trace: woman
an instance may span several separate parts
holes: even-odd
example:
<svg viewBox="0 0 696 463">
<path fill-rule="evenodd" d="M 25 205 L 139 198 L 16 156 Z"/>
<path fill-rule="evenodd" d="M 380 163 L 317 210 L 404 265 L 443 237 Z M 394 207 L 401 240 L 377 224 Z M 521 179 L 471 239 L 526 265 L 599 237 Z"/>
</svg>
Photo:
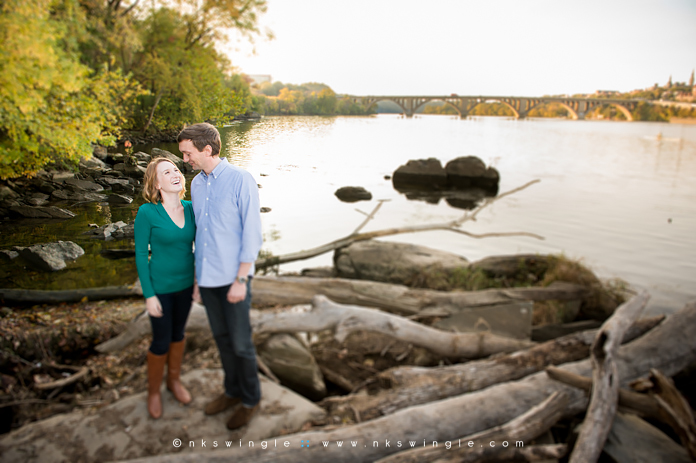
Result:
<svg viewBox="0 0 696 463">
<path fill-rule="evenodd" d="M 148 375 L 148 412 L 155 420 L 163 414 L 160 390 L 165 364 L 168 363 L 167 387 L 178 401 L 184 404 L 190 403 L 192 399 L 190 394 L 180 381 L 180 373 L 185 344 L 184 330 L 191 306 L 194 282 L 194 264 L 193 243 L 195 236 L 195 222 L 192 203 L 183 199 L 185 192 L 185 179 L 175 164 L 165 158 L 152 159 L 145 171 L 143 195 L 146 201 L 139 209 L 135 221 L 135 246 L 136 264 L 152 327 L 153 339 L 147 355 Z"/>
</svg>

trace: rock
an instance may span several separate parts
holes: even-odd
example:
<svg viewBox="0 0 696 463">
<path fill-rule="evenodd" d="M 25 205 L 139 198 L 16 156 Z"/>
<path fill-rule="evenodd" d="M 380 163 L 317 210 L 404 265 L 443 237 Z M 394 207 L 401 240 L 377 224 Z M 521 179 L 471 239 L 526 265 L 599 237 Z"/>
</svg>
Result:
<svg viewBox="0 0 696 463">
<path fill-rule="evenodd" d="M 74 179 L 75 175 L 73 172 L 61 171 L 57 172 L 53 172 L 51 176 L 52 177 L 52 181 L 58 183 L 63 183 L 67 180 L 70 179 Z"/>
<path fill-rule="evenodd" d="M 204 405 L 219 395 L 223 384 L 223 370 L 194 370 L 182 375 L 181 379 L 193 396 L 193 402 L 188 406 L 181 406 L 170 393 L 162 393 L 163 417 L 153 421 L 148 415 L 146 404 L 147 391 L 134 394 L 105 406 L 88 410 L 81 409 L 28 424 L 19 429 L 0 436 L 0 452 L 4 463 L 18 463 L 37 462 L 53 463 L 79 460 L 83 463 L 96 463 L 106 461 L 122 461 L 158 455 L 165 459 L 171 454 L 202 452 L 215 452 L 215 448 L 226 448 L 226 441 L 237 447 L 242 440 L 241 453 L 253 443 L 257 447 L 264 445 L 282 447 L 284 440 L 281 434 L 299 432 L 306 423 L 324 418 L 326 412 L 321 407 L 260 375 L 261 399 L 259 412 L 252 418 L 248 425 L 231 435 L 224 425 L 231 413 L 222 413 L 210 416 L 204 414 Z M 172 442 L 181 438 L 181 447 L 177 448 Z M 295 440 L 292 447 L 300 447 Z M 321 445 L 314 441 L 311 445 Z"/>
<path fill-rule="evenodd" d="M 76 216 L 76 214 L 68 210 L 53 206 L 46 207 L 37 207 L 40 211 L 46 213 L 52 218 L 63 219 L 67 219 L 72 218 Z"/>
<path fill-rule="evenodd" d="M 487 332 L 517 339 L 531 339 L 532 329 L 533 301 L 518 301 L 515 302 L 470 308 L 450 309 L 452 316 L 438 320 L 432 325 L 445 330 L 451 330 L 459 332 Z"/>
<path fill-rule="evenodd" d="M 393 173 L 392 180 L 394 187 L 398 189 L 399 186 L 406 186 L 410 185 L 419 186 L 430 188 L 445 188 L 447 185 L 447 175 L 439 160 L 435 158 L 427 158 L 429 159 L 411 160 L 406 164 L 401 166 Z"/>
<path fill-rule="evenodd" d="M 146 170 L 143 166 L 137 165 L 131 166 L 126 164 L 125 167 L 124 172 L 126 176 L 133 178 L 143 178 L 146 171 Z"/>
<path fill-rule="evenodd" d="M 282 384 L 312 400 L 322 400 L 326 395 L 326 387 L 320 370 L 313 356 L 307 347 L 291 334 L 282 333 L 271 336 L 257 348 L 260 356 L 273 373 L 281 380 Z"/>
<path fill-rule="evenodd" d="M 100 171 L 110 169 L 110 167 L 102 160 L 93 156 L 89 158 L 82 157 L 79 162 L 79 166 L 85 169 L 92 170 Z"/>
<path fill-rule="evenodd" d="M 384 179 L 386 180 L 390 180 L 392 178 L 391 175 L 384 175 Z"/>
<path fill-rule="evenodd" d="M 301 275 L 306 277 L 323 278 L 336 278 L 336 273 L 334 267 L 317 267 L 315 268 L 309 268 L 301 270 Z"/>
<path fill-rule="evenodd" d="M 5 261 L 7 262 L 12 260 L 16 258 L 20 254 L 16 251 L 12 250 L 0 250 L 0 261 Z"/>
<path fill-rule="evenodd" d="M 362 279 L 399 284 L 404 284 L 418 274 L 432 266 L 436 266 L 444 272 L 448 273 L 460 268 L 466 268 L 469 264 L 466 258 L 457 255 L 425 247 L 410 244 L 370 240 L 356 242 L 347 247 L 339 249 L 334 252 L 334 266 L 339 277 L 346 278 Z"/>
<path fill-rule="evenodd" d="M 99 145 L 93 145 L 93 157 L 94 157 L 102 161 L 106 161 L 108 154 L 107 148 Z"/>
<path fill-rule="evenodd" d="M 119 172 L 125 173 L 126 169 L 126 164 L 122 162 L 121 162 L 114 164 L 113 169 L 114 171 Z"/>
<path fill-rule="evenodd" d="M 124 183 L 116 183 L 111 185 L 112 191 L 115 193 L 120 193 L 133 194 L 135 191 L 135 186 L 127 181 Z"/>
<path fill-rule="evenodd" d="M 35 185 L 36 189 L 43 193 L 47 195 L 51 195 L 56 189 L 56 188 L 53 184 L 48 182 L 44 180 L 39 180 L 39 181 L 35 183 Z"/>
<path fill-rule="evenodd" d="M 373 195 L 362 187 L 345 186 L 340 188 L 334 193 L 337 198 L 342 201 L 347 202 L 355 202 L 363 200 L 371 200 Z"/>
<path fill-rule="evenodd" d="M 125 224 L 116 230 L 111 233 L 112 239 L 130 239 L 134 238 L 134 222 L 129 224 Z"/>
<path fill-rule="evenodd" d="M 113 194 L 108 196 L 108 202 L 111 204 L 128 204 L 132 203 L 133 199 L 133 198 L 125 195 L 117 194 Z"/>
<path fill-rule="evenodd" d="M 0 200 L 5 200 L 18 198 L 21 196 L 13 190 L 7 186 L 1 185 L 0 188 Z"/>
<path fill-rule="evenodd" d="M 151 156 L 148 154 L 144 152 L 137 152 L 132 155 L 137 161 L 146 163 L 147 164 L 151 160 Z"/>
<path fill-rule="evenodd" d="M 458 157 L 450 161 L 446 164 L 445 169 L 449 186 L 456 188 L 466 188 L 472 186 L 476 186 L 488 189 L 493 189 L 497 190 L 500 177 L 498 171 L 492 167 L 486 167 L 482 160 L 474 156 Z"/>
<path fill-rule="evenodd" d="M 93 191 L 97 192 L 105 190 L 102 186 L 96 183 L 84 180 L 80 180 L 73 178 L 68 178 L 63 182 L 67 185 L 74 191 Z"/>
<path fill-rule="evenodd" d="M 105 160 L 113 165 L 120 163 L 123 163 L 126 157 L 124 154 L 120 153 L 109 153 L 107 159 Z"/>
<path fill-rule="evenodd" d="M 23 206 L 13 206 L 8 209 L 14 214 L 26 218 L 52 218 L 52 216 L 46 212 L 43 212 L 40 208 L 29 206 Z"/>
<path fill-rule="evenodd" d="M 84 254 L 84 250 L 76 244 L 70 241 L 59 241 L 55 243 L 41 244 L 26 247 L 19 252 L 23 259 L 36 268 L 47 271 L 55 271 L 60 270 L 66 267 L 66 260 L 74 260 Z"/>
<path fill-rule="evenodd" d="M 49 196 L 41 193 L 36 193 L 29 196 L 31 197 L 25 198 L 25 200 L 29 205 L 36 206 L 42 206 L 48 203 Z"/>
<path fill-rule="evenodd" d="M 67 191 L 63 190 L 55 190 L 51 195 L 52 198 L 56 200 L 68 200 L 69 198 L 69 194 Z"/>
<path fill-rule="evenodd" d="M 488 257 L 470 264 L 471 269 L 480 268 L 490 276 L 527 280 L 530 273 L 534 276 L 534 280 L 538 280 L 542 279 L 549 266 L 549 261 L 548 256 L 532 254 L 519 254 L 517 255 L 501 255 Z"/>
<path fill-rule="evenodd" d="M 168 151 L 156 148 L 152 148 L 151 153 L 153 159 L 160 157 L 164 157 L 168 159 L 174 163 L 179 169 L 183 173 L 190 172 L 194 171 L 189 164 L 184 163 L 183 159 L 179 157 Z"/>
</svg>

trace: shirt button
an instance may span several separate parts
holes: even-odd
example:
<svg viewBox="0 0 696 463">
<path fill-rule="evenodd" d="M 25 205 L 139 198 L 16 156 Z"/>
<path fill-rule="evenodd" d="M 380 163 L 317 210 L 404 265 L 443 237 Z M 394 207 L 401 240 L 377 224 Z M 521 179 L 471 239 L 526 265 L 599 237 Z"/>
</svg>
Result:
<svg viewBox="0 0 696 463">
<path fill-rule="evenodd" d="M 207 216 L 208 216 L 208 213 L 204 214 Z"/>
<path fill-rule="evenodd" d="M 206 261 L 208 259 L 204 257 L 203 260 L 204 261 Z"/>
<path fill-rule="evenodd" d="M 207 243 L 204 243 L 204 246 L 207 246 Z"/>
<path fill-rule="evenodd" d="M 206 199 L 207 200 L 209 200 L 208 196 Z"/>
<path fill-rule="evenodd" d="M 207 231 L 207 228 L 205 228 L 204 231 Z"/>
<path fill-rule="evenodd" d="M 208 181 L 208 185 L 211 185 L 210 181 L 209 183 Z"/>
</svg>

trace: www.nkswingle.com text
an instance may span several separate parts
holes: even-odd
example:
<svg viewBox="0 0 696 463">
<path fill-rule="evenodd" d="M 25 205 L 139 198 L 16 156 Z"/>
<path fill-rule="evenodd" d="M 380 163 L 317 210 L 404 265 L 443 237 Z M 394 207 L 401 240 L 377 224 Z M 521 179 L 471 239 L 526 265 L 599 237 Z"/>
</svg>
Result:
<svg viewBox="0 0 696 463">
<path fill-rule="evenodd" d="M 456 440 L 440 442 L 433 440 L 410 440 L 386 439 L 382 441 L 376 441 L 366 442 L 358 440 L 333 440 L 311 441 L 307 439 L 293 440 L 278 439 L 255 441 L 229 440 L 212 440 L 200 439 L 184 442 L 177 438 L 173 440 L 173 446 L 177 448 L 186 447 L 199 450 L 205 449 L 236 448 L 246 448 L 250 449 L 259 448 L 263 450 L 272 449 L 308 448 L 317 446 L 325 448 L 358 448 L 362 447 L 406 449 L 431 446 L 436 447 L 442 446 L 448 450 L 455 448 L 470 449 L 487 446 L 492 448 L 499 447 L 506 448 L 511 447 L 524 448 L 524 442 L 519 440 L 489 441 L 485 442 Z"/>
</svg>

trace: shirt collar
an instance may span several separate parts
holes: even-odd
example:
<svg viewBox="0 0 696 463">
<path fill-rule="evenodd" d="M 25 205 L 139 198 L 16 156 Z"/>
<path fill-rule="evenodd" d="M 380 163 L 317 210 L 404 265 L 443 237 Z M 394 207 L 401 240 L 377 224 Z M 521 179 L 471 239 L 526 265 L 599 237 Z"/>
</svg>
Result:
<svg viewBox="0 0 696 463">
<path fill-rule="evenodd" d="M 223 157 L 216 167 L 212 170 L 210 175 L 212 175 L 216 180 L 222 172 L 226 169 L 229 164 L 228 159 Z M 205 171 L 202 171 L 206 178 L 208 177 L 208 174 L 205 174 Z"/>
</svg>

